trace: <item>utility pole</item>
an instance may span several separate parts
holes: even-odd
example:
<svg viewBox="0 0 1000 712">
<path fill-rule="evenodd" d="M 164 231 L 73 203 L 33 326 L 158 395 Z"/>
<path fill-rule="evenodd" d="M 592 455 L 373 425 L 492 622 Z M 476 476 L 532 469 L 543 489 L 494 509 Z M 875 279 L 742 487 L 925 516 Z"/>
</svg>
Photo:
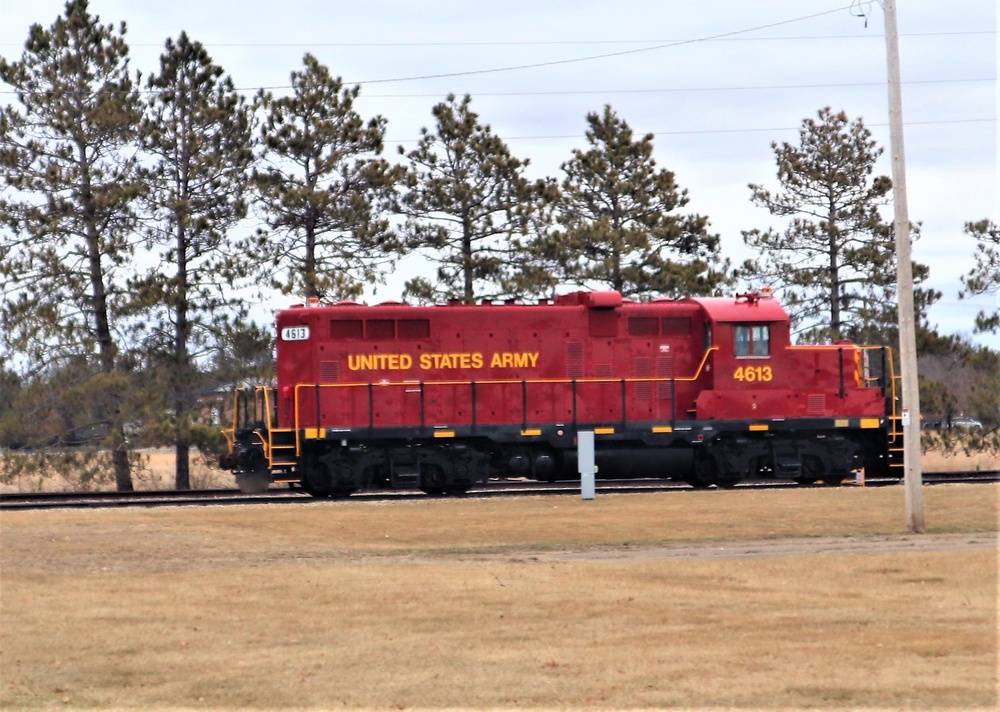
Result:
<svg viewBox="0 0 1000 712">
<path fill-rule="evenodd" d="M 906 516 L 909 531 L 922 534 L 925 529 L 922 490 L 922 474 L 920 458 L 920 414 L 916 351 L 916 335 L 909 219 L 907 206 L 898 38 L 895 0 L 884 0 L 885 28 L 888 74 L 888 87 L 894 211 L 894 230 L 897 261 L 897 285 L 903 415 L 904 477 Z"/>
</svg>

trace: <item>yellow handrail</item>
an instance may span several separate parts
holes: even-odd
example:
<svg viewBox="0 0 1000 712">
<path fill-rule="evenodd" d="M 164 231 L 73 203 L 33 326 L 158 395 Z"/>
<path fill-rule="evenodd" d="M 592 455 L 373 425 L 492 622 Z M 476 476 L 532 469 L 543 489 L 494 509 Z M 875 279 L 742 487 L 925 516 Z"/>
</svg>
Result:
<svg viewBox="0 0 1000 712">
<path fill-rule="evenodd" d="M 888 391 L 887 395 L 890 405 L 889 411 L 890 427 L 889 435 L 892 442 L 902 437 L 902 431 L 899 424 L 901 419 L 897 410 L 897 383 L 902 377 L 895 374 L 892 348 L 888 346 L 857 346 L 864 351 L 884 350 L 886 354 L 886 368 L 888 373 L 882 373 L 882 379 L 885 384 L 884 388 Z"/>
<path fill-rule="evenodd" d="M 693 382 L 702 377 L 708 360 L 712 353 L 719 350 L 719 346 L 713 346 L 705 350 L 693 375 L 676 377 L 583 378 L 454 380 L 422 381 L 413 379 L 398 381 L 331 383 L 300 383 L 295 385 L 293 403 L 295 452 L 297 456 L 301 454 L 300 389 L 353 388 L 372 388 L 386 386 L 418 386 L 425 387 L 450 386 L 485 386 L 502 385 L 605 384 L 658 383 Z M 899 378 L 895 375 L 891 348 L 878 346 L 855 346 L 862 351 L 885 349 L 888 374 L 882 374 L 890 403 L 891 440 L 895 440 L 901 433 L 898 429 L 897 397 L 896 382 Z M 262 405 L 264 420 L 269 429 L 266 441 L 262 438 L 262 444 L 269 461 L 274 443 L 274 413 L 271 400 L 274 388 L 269 386 L 258 386 L 255 390 L 254 404 L 255 414 L 259 412 L 258 408 Z M 234 400 L 234 427 L 223 430 L 232 451 L 235 441 L 235 422 L 238 417 L 238 400 Z M 676 392 L 671 396 L 676 400 Z"/>
<path fill-rule="evenodd" d="M 295 423 L 295 447 L 296 455 L 301 454 L 301 435 L 302 429 L 300 421 L 299 395 L 300 389 L 347 388 L 395 386 L 408 386 L 419 385 L 423 387 L 434 386 L 510 385 L 521 384 L 527 385 L 548 384 L 595 384 L 661 383 L 692 382 L 697 380 L 702 376 L 709 356 L 720 348 L 716 345 L 706 349 L 693 375 L 686 377 L 643 377 L 623 378 L 505 379 L 424 381 L 410 379 L 403 381 L 356 382 L 319 384 L 311 383 L 300 383 L 295 385 L 293 407 Z M 675 392 L 671 398 L 677 398 Z"/>
</svg>

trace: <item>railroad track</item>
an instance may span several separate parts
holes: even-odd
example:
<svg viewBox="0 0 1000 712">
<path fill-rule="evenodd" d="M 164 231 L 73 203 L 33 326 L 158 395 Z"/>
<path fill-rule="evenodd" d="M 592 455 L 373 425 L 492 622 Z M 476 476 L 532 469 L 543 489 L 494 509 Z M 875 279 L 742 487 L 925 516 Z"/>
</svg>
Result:
<svg viewBox="0 0 1000 712">
<path fill-rule="evenodd" d="M 278 504 L 285 503 L 308 504 L 330 500 L 315 499 L 297 489 L 275 489 L 260 494 L 248 495 L 235 490 L 145 491 L 130 492 L 48 493 L 14 493 L 0 494 L 0 510 L 55 509 L 219 505 Z M 570 480 L 551 483 L 518 480 L 493 482 L 486 486 L 472 489 L 463 496 L 469 498 L 524 496 L 556 496 L 579 495 L 580 483 Z M 692 490 L 688 484 L 661 480 L 617 480 L 600 482 L 596 488 L 597 494 L 626 494 Z M 1000 481 L 1000 470 L 947 473 L 923 473 L 924 485 L 966 483 L 987 483 Z M 398 501 L 429 498 L 419 490 L 362 490 L 352 495 L 347 501 Z M 736 489 L 774 489 L 817 486 L 800 485 L 787 481 L 757 481 L 738 484 Z M 894 486 L 901 482 L 897 479 L 868 479 L 865 486 Z M 845 485 L 851 484 L 851 480 L 845 480 Z"/>
</svg>

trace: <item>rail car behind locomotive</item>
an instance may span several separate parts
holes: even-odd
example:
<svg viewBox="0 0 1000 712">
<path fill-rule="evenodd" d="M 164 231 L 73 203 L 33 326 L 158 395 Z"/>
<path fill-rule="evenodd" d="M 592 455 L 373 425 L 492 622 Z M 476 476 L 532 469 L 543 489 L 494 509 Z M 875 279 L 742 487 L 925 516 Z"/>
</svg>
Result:
<svg viewBox="0 0 1000 712">
<path fill-rule="evenodd" d="M 288 482 L 316 496 L 345 496 L 364 486 L 415 487 L 432 494 L 459 493 L 493 478 L 576 479 L 576 435 L 581 430 L 594 431 L 599 478 L 648 477 L 680 479 L 697 487 L 730 486 L 746 478 L 771 477 L 836 483 L 859 468 L 882 476 L 898 466 L 901 438 L 888 348 L 867 349 L 848 343 L 814 346 L 791 345 L 789 317 L 773 298 L 756 293 L 729 298 L 695 298 L 634 303 L 615 292 L 580 292 L 534 303 L 494 303 L 421 306 L 393 303 L 368 306 L 349 301 L 323 306 L 315 300 L 280 311 L 276 317 L 277 385 L 236 391 L 233 426 L 226 431 L 230 447 L 222 462 L 246 491 L 261 490 L 273 482 Z"/>
</svg>

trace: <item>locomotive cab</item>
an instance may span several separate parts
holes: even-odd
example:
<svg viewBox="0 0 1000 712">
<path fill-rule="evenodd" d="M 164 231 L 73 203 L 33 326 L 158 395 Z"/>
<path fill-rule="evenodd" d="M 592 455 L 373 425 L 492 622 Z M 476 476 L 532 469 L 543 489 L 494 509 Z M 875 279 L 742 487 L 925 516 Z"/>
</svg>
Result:
<svg viewBox="0 0 1000 712">
<path fill-rule="evenodd" d="M 706 333 L 714 335 L 713 373 L 714 379 L 712 385 L 702 389 L 696 403 L 695 417 L 711 419 L 752 418 L 759 416 L 760 405 L 755 402 L 758 392 L 775 388 L 781 382 L 779 358 L 790 346 L 790 329 L 787 315 L 773 299 L 754 293 L 737 296 L 735 300 L 713 298 L 697 300 L 705 309 Z"/>
<path fill-rule="evenodd" d="M 714 387 L 698 393 L 695 418 L 726 423 L 696 455 L 695 483 L 731 484 L 748 477 L 781 477 L 808 484 L 820 480 L 833 486 L 863 467 L 884 475 L 891 464 L 886 442 L 893 423 L 886 416 L 886 389 L 868 383 L 863 349 L 848 342 L 825 345 L 792 345 L 789 317 L 769 295 L 754 293 L 738 295 L 735 300 L 701 299 L 715 334 Z"/>
</svg>

